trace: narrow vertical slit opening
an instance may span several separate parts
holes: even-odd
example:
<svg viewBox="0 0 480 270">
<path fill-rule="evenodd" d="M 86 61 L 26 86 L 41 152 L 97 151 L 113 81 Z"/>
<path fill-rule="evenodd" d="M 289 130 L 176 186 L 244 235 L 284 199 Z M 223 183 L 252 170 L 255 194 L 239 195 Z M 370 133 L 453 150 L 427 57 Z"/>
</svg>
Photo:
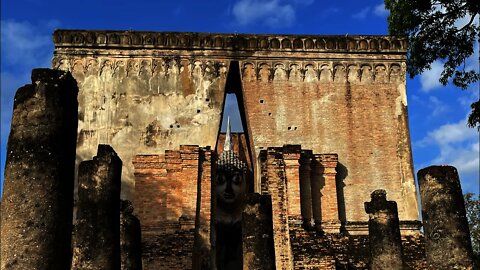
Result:
<svg viewBox="0 0 480 270">
<path fill-rule="evenodd" d="M 217 269 L 243 269 L 242 236 L 242 214 L 247 194 L 253 191 L 253 170 L 248 135 L 243 107 L 242 88 L 238 61 L 232 61 L 227 76 L 224 105 L 221 118 L 221 125 L 216 144 L 216 159 L 212 176 L 215 202 L 214 209 L 214 215 L 215 261 Z"/>
</svg>

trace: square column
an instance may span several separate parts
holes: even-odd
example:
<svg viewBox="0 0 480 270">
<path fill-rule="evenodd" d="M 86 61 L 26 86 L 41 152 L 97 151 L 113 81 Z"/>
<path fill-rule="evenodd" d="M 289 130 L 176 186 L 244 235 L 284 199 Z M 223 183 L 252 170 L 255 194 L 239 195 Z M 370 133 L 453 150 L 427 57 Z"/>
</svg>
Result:
<svg viewBox="0 0 480 270">
<path fill-rule="evenodd" d="M 336 183 L 336 168 L 338 161 L 338 154 L 315 154 L 312 163 L 313 170 L 312 171 L 312 178 L 316 182 L 312 183 L 312 198 L 314 198 L 314 211 L 315 227 L 321 227 L 322 230 L 327 233 L 338 233 L 340 228 L 340 223 L 338 215 L 338 207 Z M 318 208 L 318 198 L 320 198 L 320 211 Z"/>
<path fill-rule="evenodd" d="M 285 179 L 287 187 L 288 201 L 288 216 L 290 220 L 298 221 L 302 219 L 301 210 L 301 199 L 300 176 L 300 164 L 299 162 L 301 154 L 301 145 L 285 145 L 282 150 L 283 152 L 283 158 L 285 165 Z"/>
<path fill-rule="evenodd" d="M 267 152 L 263 149 L 260 153 L 260 159 L 262 163 L 262 167 L 265 171 L 262 172 L 268 182 L 268 191 L 271 196 L 272 204 L 272 212 L 273 234 L 275 253 L 275 261 L 276 269 L 293 269 L 293 258 L 290 241 L 288 218 L 289 217 L 287 201 L 288 194 L 287 189 L 286 174 L 285 169 L 286 165 L 283 158 L 281 148 L 268 148 Z"/>
</svg>

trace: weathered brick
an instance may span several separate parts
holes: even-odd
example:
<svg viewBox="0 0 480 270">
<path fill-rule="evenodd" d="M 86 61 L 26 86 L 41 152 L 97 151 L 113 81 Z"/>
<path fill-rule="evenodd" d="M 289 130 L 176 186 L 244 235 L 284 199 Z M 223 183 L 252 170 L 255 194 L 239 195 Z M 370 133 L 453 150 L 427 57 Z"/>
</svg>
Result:
<svg viewBox="0 0 480 270">
<path fill-rule="evenodd" d="M 134 158 L 136 185 L 135 209 L 142 224 L 143 241 L 147 251 L 142 254 L 145 262 L 144 269 L 163 269 L 167 268 L 198 269 L 210 265 L 210 216 L 211 194 L 211 148 L 200 148 L 196 146 L 180 146 L 181 150 L 165 151 L 166 157 L 151 157 L 148 161 L 157 160 L 163 164 L 149 170 L 143 169 L 146 157 L 138 156 Z M 188 241 L 184 244 L 162 242 L 166 239 L 175 239 L 175 241 Z M 198 227 L 194 226 L 197 221 Z"/>
</svg>

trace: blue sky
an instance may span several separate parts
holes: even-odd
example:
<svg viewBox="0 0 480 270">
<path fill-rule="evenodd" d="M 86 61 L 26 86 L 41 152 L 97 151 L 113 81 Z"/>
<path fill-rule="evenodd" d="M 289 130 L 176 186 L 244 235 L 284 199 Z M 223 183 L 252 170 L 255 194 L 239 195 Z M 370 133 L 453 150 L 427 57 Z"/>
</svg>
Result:
<svg viewBox="0 0 480 270">
<path fill-rule="evenodd" d="M 349 1 L 341 0 L 334 1 L 316 0 L 280 0 L 170 1 L 83 0 L 78 2 L 33 0 L 2 0 L 1 5 L 1 175 L 3 179 L 6 145 L 9 130 L 14 93 L 21 86 L 30 82 L 30 73 L 32 68 L 49 67 L 53 52 L 52 33 L 56 28 L 79 29 L 145 30 L 162 31 L 264 33 L 305 34 L 388 34 L 387 21 L 388 12 L 384 9 L 382 0 Z M 408 78 L 407 87 L 410 128 L 415 171 L 429 165 L 438 164 L 450 164 L 456 166 L 459 171 L 464 192 L 479 193 L 479 132 L 465 126 L 471 103 L 479 96 L 479 87 L 477 83 L 464 92 L 452 86 L 442 87 L 437 81 L 443 66 L 436 61 L 431 70 L 412 80 Z M 467 61 L 466 65 L 478 68 L 478 45 L 476 49 L 477 54 Z M 238 116 L 233 115 L 233 131 L 238 130 Z M 234 107 L 231 96 L 227 101 L 227 110 L 232 111 Z"/>
</svg>

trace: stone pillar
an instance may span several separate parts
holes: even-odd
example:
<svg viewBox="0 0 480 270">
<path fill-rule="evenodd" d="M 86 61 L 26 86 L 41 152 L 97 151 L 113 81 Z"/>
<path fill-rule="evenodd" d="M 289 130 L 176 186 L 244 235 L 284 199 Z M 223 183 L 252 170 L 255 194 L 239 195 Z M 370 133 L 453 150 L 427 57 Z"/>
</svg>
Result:
<svg viewBox="0 0 480 270">
<path fill-rule="evenodd" d="M 421 198 L 422 212 L 426 243 L 425 245 L 427 262 L 429 269 L 472 269 L 473 265 L 473 253 L 463 197 L 458 174 L 456 168 L 449 166 L 432 166 L 419 170 L 418 177 L 419 187 Z"/>
<path fill-rule="evenodd" d="M 242 215 L 242 238 L 243 260 L 243 269 L 254 269 L 258 270 L 265 269 L 275 269 L 275 256 L 273 240 L 272 207 L 271 197 L 268 195 L 261 195 L 257 193 L 252 193 L 247 196 L 244 209 Z"/>
<path fill-rule="evenodd" d="M 370 269 L 375 270 L 391 269 L 392 270 L 399 270 L 403 269 L 402 245 L 399 224 L 397 205 L 395 201 L 386 201 L 386 194 L 385 190 L 376 190 L 371 195 L 371 202 L 365 202 L 365 208 L 366 212 L 369 216 L 368 229 L 369 227 L 370 259 Z"/>
<path fill-rule="evenodd" d="M 300 191 L 301 211 L 302 219 L 304 228 L 308 229 L 312 229 L 311 221 L 312 223 L 312 203 L 311 180 L 311 158 L 312 154 L 311 151 L 302 151 L 302 153 L 299 161 L 300 165 L 299 172 L 300 170 Z"/>
<path fill-rule="evenodd" d="M 75 173 L 75 152 L 78 117 L 77 88 L 76 82 L 70 73 L 56 70 L 44 69 L 33 69 L 32 74 L 32 84 L 21 87 L 15 95 L 11 129 L 8 142 L 1 213 L 1 269 L 70 269 L 74 179 Z"/>
<path fill-rule="evenodd" d="M 120 238 L 121 260 L 121 270 L 142 270 L 141 235 L 141 229 L 140 222 L 137 217 L 133 215 L 133 207 L 130 201 L 121 201 L 120 222 Z"/>
<path fill-rule="evenodd" d="M 78 269 L 115 270 L 120 268 L 120 195 L 122 162 L 110 145 L 99 145 L 97 155 L 91 160 L 81 162 L 79 166 L 78 187 L 77 220 L 75 228 L 75 238 L 73 268 Z"/>
</svg>

